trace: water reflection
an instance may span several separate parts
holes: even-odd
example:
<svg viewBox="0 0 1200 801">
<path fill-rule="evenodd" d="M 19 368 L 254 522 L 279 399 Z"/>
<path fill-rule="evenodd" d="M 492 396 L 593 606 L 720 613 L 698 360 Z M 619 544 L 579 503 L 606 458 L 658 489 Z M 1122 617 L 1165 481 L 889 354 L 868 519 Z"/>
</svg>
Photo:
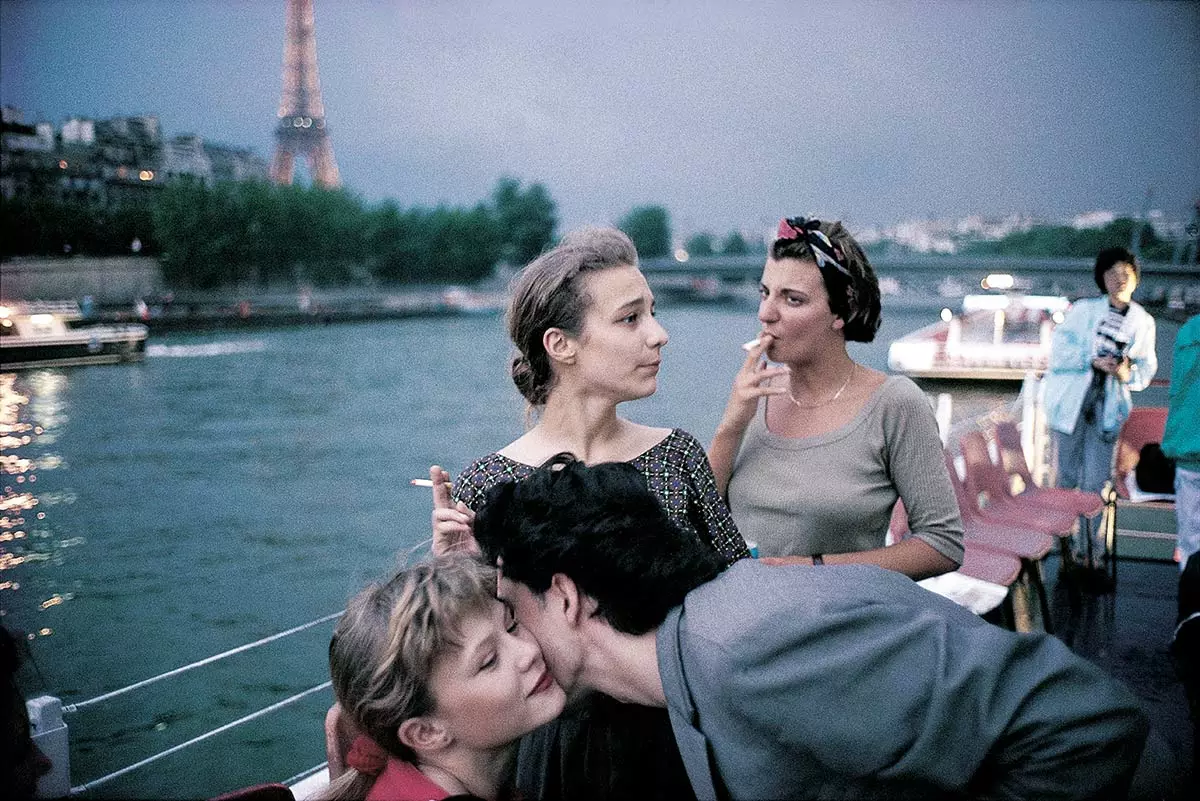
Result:
<svg viewBox="0 0 1200 801">
<path fill-rule="evenodd" d="M 60 392 L 66 387 L 66 377 L 53 371 L 27 373 L 0 373 L 0 616 L 10 628 L 24 633 L 30 639 L 53 635 L 52 626 L 34 624 L 32 614 L 62 605 L 74 598 L 73 593 L 54 593 L 43 599 L 21 597 L 22 585 L 31 586 L 30 571 L 36 563 L 61 563 L 63 550 L 83 543 L 82 538 L 57 542 L 45 509 L 76 500 L 71 490 L 41 492 L 38 484 L 39 474 L 62 467 L 64 462 L 59 454 L 43 450 L 55 440 L 53 430 L 65 420 Z"/>
</svg>

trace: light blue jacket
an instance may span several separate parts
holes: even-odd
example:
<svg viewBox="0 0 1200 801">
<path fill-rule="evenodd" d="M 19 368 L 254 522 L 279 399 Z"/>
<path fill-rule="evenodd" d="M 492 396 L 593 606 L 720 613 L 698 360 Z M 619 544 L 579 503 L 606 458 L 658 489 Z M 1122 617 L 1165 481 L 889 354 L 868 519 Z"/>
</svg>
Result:
<svg viewBox="0 0 1200 801">
<path fill-rule="evenodd" d="M 1108 298 L 1102 297 L 1079 300 L 1070 307 L 1063 322 L 1056 327 L 1052 341 L 1049 368 L 1044 380 L 1044 404 L 1049 427 L 1067 434 L 1073 433 L 1092 375 L 1092 361 L 1095 357 L 1095 336 L 1098 326 L 1108 311 Z M 1132 333 L 1126 354 L 1131 361 L 1130 380 L 1124 384 L 1112 376 L 1106 378 L 1102 427 L 1105 432 L 1117 432 L 1129 415 L 1132 404 L 1130 392 L 1142 390 L 1149 385 L 1157 370 L 1155 343 L 1156 328 L 1153 317 L 1139 304 L 1132 302 L 1126 316 L 1125 328 Z"/>
</svg>

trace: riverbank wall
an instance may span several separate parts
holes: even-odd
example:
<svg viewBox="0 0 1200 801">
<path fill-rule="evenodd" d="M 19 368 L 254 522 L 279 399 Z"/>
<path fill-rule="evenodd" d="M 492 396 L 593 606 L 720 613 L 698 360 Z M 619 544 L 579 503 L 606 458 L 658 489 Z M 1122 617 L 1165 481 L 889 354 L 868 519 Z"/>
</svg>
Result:
<svg viewBox="0 0 1200 801">
<path fill-rule="evenodd" d="M 78 256 L 67 258 L 15 258 L 0 262 L 0 294 L 6 300 L 57 300 L 90 296 L 100 305 L 132 304 L 136 298 L 157 296 L 167 290 L 157 258 L 141 256 L 109 257 Z"/>
</svg>

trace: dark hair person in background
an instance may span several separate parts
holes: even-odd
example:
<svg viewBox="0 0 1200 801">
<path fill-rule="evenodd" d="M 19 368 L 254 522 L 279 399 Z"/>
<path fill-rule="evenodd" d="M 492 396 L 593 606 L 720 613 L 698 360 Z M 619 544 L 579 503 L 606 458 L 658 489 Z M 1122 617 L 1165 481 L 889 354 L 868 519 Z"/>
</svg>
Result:
<svg viewBox="0 0 1200 801">
<path fill-rule="evenodd" d="M 919 579 L 955 570 L 963 558 L 963 531 L 956 498 L 948 476 L 933 410 L 925 394 L 907 377 L 889 376 L 856 363 L 847 352 L 847 341 L 871 342 L 878 328 L 881 312 L 879 284 L 868 259 L 841 223 L 793 218 L 783 220 L 762 273 L 758 317 L 763 331 L 735 379 L 731 397 L 708 452 L 715 476 L 743 536 L 758 543 L 759 555 L 787 563 L 873 563 Z M 898 498 L 904 502 L 913 536 L 884 548 L 889 521 Z"/>
<path fill-rule="evenodd" d="M 1133 254 L 1120 247 L 1103 250 L 1096 256 L 1094 279 L 1103 296 L 1075 301 L 1052 337 L 1049 368 L 1044 380 L 1044 403 L 1049 427 L 1053 431 L 1057 454 L 1057 486 L 1099 493 L 1112 476 L 1115 443 L 1132 406 L 1131 393 L 1148 387 L 1157 370 L 1155 319 L 1131 298 L 1139 280 L 1139 267 Z M 1098 518 L 1085 527 L 1075 545 L 1076 562 L 1095 569 L 1098 582 L 1108 578 L 1102 567 L 1104 544 Z M 1091 531 L 1093 542 L 1086 542 L 1087 529 Z"/>
<path fill-rule="evenodd" d="M 330 645 L 330 668 L 335 693 L 343 715 L 350 717 L 359 733 L 345 758 L 349 769 L 334 779 L 322 797 L 327 800 L 412 801 L 456 795 L 491 800 L 507 797 L 515 768 L 517 739 L 561 713 L 566 696 L 551 676 L 535 642 L 512 619 L 511 609 L 495 599 L 496 571 L 468 556 L 432 558 L 403 570 L 383 584 L 373 584 L 353 599 L 339 622 Z"/>
<path fill-rule="evenodd" d="M 6 798 L 19 801 L 33 798 L 39 778 L 51 770 L 52 763 L 31 739 L 30 722 L 24 697 L 17 684 L 16 678 L 20 663 L 18 644 L 5 627 L 0 627 L 0 690 L 3 694 L 3 719 L 0 724 L 0 787 L 5 788 Z"/>
<path fill-rule="evenodd" d="M 868 565 L 770 567 L 752 559 L 729 565 L 672 525 L 636 470 L 625 464 L 582 465 L 576 462 L 540 470 L 519 483 L 496 487 L 475 521 L 475 537 L 486 556 L 500 565 L 499 593 L 541 645 L 546 661 L 564 689 L 593 688 L 629 702 L 666 707 L 694 789 L 701 799 L 863 798 L 888 797 L 1109 798 L 1128 790 L 1149 726 L 1131 693 L 1053 637 L 1004 631 L 891 571 Z"/>
<path fill-rule="evenodd" d="M 473 549 L 472 520 L 487 491 L 496 484 L 521 481 L 553 455 L 566 451 L 587 462 L 626 461 L 643 476 L 671 520 L 722 563 L 750 554 L 717 490 L 703 445 L 682 429 L 655 428 L 631 422 L 617 414 L 619 404 L 654 394 L 667 333 L 656 319 L 654 297 L 639 267 L 636 249 L 625 234 L 613 228 L 587 228 L 567 234 L 559 245 L 528 264 L 514 280 L 507 317 L 508 331 L 518 353 L 512 364 L 512 380 L 537 414 L 536 424 L 515 441 L 469 465 L 449 487 L 446 471 L 432 467 L 434 550 Z M 560 719 L 522 741 L 517 786 L 525 795 L 537 798 L 623 799 L 641 796 L 683 798 L 691 792 L 664 713 L 595 695 L 571 705 Z"/>
</svg>

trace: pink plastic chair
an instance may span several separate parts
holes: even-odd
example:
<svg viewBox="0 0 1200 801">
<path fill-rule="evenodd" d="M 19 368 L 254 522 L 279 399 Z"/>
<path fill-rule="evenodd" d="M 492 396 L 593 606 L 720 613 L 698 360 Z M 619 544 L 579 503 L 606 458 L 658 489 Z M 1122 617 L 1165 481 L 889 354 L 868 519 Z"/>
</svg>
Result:
<svg viewBox="0 0 1200 801">
<path fill-rule="evenodd" d="M 1145 444 L 1162 441 L 1168 409 L 1164 407 L 1134 407 L 1124 424 L 1118 438 L 1115 461 L 1115 485 L 1118 495 L 1127 500 L 1126 481 L 1138 464 L 1141 449 Z"/>
<path fill-rule="evenodd" d="M 1103 511 L 1104 502 L 1098 493 L 1088 493 L 1075 489 L 1037 487 L 1029 471 L 1017 426 L 1011 420 L 997 423 L 994 430 L 996 443 L 1001 457 L 1001 466 L 1009 480 L 1010 492 L 1013 477 L 1020 478 L 1025 488 L 1017 497 L 1029 497 L 1043 504 L 1058 508 L 1066 508 L 1089 519 Z"/>
<path fill-rule="evenodd" d="M 1078 523 L 1078 515 L 1072 510 L 1050 507 L 1037 502 L 1033 498 L 1013 497 L 1008 490 L 1008 481 L 1004 470 L 991 461 L 986 440 L 980 432 L 971 432 L 960 438 L 960 447 L 966 467 L 963 483 L 967 508 L 963 513 L 984 521 L 1056 536 L 1063 540 L 1070 537 Z"/>
<path fill-rule="evenodd" d="M 956 572 L 969 577 L 1005 587 L 1009 590 L 1001 607 L 1001 615 L 1006 627 L 1013 629 L 1018 628 L 1013 600 L 1014 585 L 1019 584 L 1025 566 L 1019 557 L 1000 548 L 992 547 L 980 540 L 965 539 L 963 563 Z M 897 500 L 888 528 L 894 541 L 901 541 L 911 534 L 906 510 L 902 501 Z"/>
</svg>

